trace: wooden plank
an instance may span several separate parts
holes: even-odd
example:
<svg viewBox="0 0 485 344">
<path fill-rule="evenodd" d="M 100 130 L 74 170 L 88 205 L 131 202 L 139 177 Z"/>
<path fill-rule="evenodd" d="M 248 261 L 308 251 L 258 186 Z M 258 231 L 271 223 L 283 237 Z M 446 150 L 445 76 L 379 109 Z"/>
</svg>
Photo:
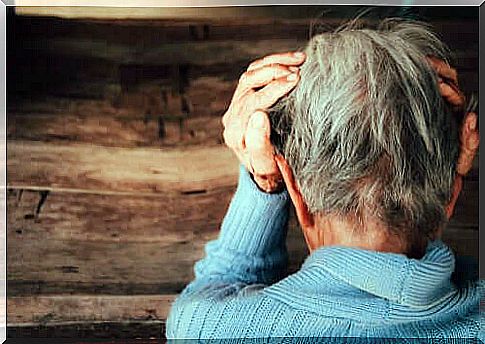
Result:
<svg viewBox="0 0 485 344">
<path fill-rule="evenodd" d="M 104 8 L 99 6 L 89 7 L 78 6 L 64 7 L 65 3 L 53 1 L 52 3 L 48 2 L 38 2 L 34 3 L 24 0 L 19 0 L 15 9 L 17 15 L 36 16 L 54 16 L 62 18 L 92 18 L 104 20 L 107 19 L 122 19 L 126 20 L 155 19 L 159 18 L 166 19 L 182 18 L 207 19 L 222 18 L 226 20 L 237 20 L 242 18 L 249 20 L 260 17 L 265 17 L 276 18 L 281 16 L 292 17 L 299 17 L 314 14 L 316 7 L 306 6 L 298 6 L 299 11 L 294 11 L 293 7 L 283 6 L 275 6 L 267 7 L 263 6 L 253 7 L 248 6 L 200 7 L 194 8 L 167 6 L 165 7 L 157 7 L 161 3 L 149 1 L 141 5 L 137 2 L 129 1 L 122 4 L 115 2 L 106 2 L 104 6 L 113 6 Z"/>
<path fill-rule="evenodd" d="M 251 39 L 239 40 L 191 42 L 181 41 L 168 44 L 160 44 L 150 47 L 146 45 L 142 51 L 135 46 L 112 43 L 100 37 L 82 40 L 72 40 L 56 38 L 47 39 L 40 37 L 37 41 L 23 41 L 22 49 L 52 55 L 62 55 L 66 58 L 72 58 L 88 57 L 120 64 L 137 64 L 158 65 L 162 60 L 164 64 L 192 64 L 202 67 L 220 63 L 250 61 L 271 53 L 295 50 L 306 46 L 308 38 L 298 38 L 294 37 L 257 40 Z M 476 57 L 464 59 L 463 64 L 468 65 L 476 64 Z M 460 62 L 462 54 L 457 52 L 457 61 Z M 453 46 L 453 50 L 459 49 Z"/>
<path fill-rule="evenodd" d="M 8 309 L 7 326 L 28 326 L 48 324 L 52 325 L 109 321 L 161 321 L 165 320 L 175 295 L 135 295 L 123 296 L 101 295 L 56 295 L 44 296 L 33 296 L 11 297 L 7 298 Z M 468 243 L 476 242 L 478 231 L 461 231 L 457 233 L 448 232 L 446 236 L 449 240 L 450 236 L 458 236 L 462 239 L 468 236 Z"/>
<path fill-rule="evenodd" d="M 214 8 L 210 10 L 211 15 L 204 18 L 186 17 L 144 20 L 116 19 L 97 19 L 93 20 L 88 18 L 65 20 L 60 18 L 19 16 L 15 18 L 12 23 L 17 32 L 28 38 L 45 37 L 65 37 L 76 40 L 103 36 L 113 43 L 130 44 L 145 46 L 181 41 L 192 41 L 203 40 L 207 41 L 224 40 L 238 40 L 250 38 L 255 40 L 279 38 L 298 38 L 307 39 L 310 35 L 312 26 L 320 25 L 320 30 L 333 30 L 349 19 L 344 16 L 339 16 L 337 11 L 329 12 L 322 18 L 320 9 L 307 9 L 308 16 L 303 15 L 304 7 L 299 6 L 297 11 L 275 7 L 266 9 L 260 8 L 246 8 L 252 13 L 250 18 L 244 17 L 242 9 L 238 9 L 237 15 L 229 18 L 215 14 L 222 8 Z M 478 17 L 456 20 L 429 18 L 429 21 L 435 30 L 447 41 L 462 48 L 474 41 L 477 45 L 478 23 Z M 286 17 L 277 15 L 281 10 L 285 11 Z M 296 15 L 301 18 L 288 18 Z"/>
<path fill-rule="evenodd" d="M 232 151 L 223 146 L 176 149 L 127 148 L 104 147 L 95 145 L 67 144 L 60 146 L 56 144 L 24 141 L 9 141 L 7 149 L 8 168 L 7 173 L 7 185 L 11 188 L 27 188 L 34 187 L 47 190 L 55 189 L 74 190 L 85 190 L 89 192 L 120 192 L 136 194 L 152 194 L 172 192 L 182 193 L 201 192 L 236 184 L 239 163 Z"/>
<path fill-rule="evenodd" d="M 49 97 L 40 101 L 19 101 L 8 110 L 7 139 L 24 139 L 40 141 L 63 141 L 82 142 L 121 147 L 189 145 L 200 144 L 209 145 L 220 144 L 222 140 L 222 129 L 221 118 L 228 106 L 237 82 L 225 81 L 215 77 L 202 77 L 194 80 L 183 94 L 172 93 L 164 88 L 151 84 L 140 85 L 135 91 L 117 92 L 103 100 L 73 99 Z"/>
<path fill-rule="evenodd" d="M 159 322 L 166 320 L 171 304 L 177 295 L 131 295 L 127 296 L 97 295 L 61 295 L 43 296 L 11 297 L 7 298 L 8 313 L 7 320 L 7 326 L 27 326 L 48 324 L 53 325 L 111 321 L 116 322 L 136 321 Z"/>
<path fill-rule="evenodd" d="M 190 241 L 180 241 L 167 246 L 158 241 L 150 242 L 119 242 L 106 240 L 99 242 L 71 240 L 68 231 L 63 231 L 64 239 L 51 239 L 52 235 L 46 234 L 35 237 L 35 241 L 26 241 L 15 238 L 9 239 L 8 248 L 8 268 L 7 275 L 9 296 L 56 293 L 117 294 L 131 295 L 137 293 L 148 294 L 164 292 L 179 292 L 193 277 L 193 263 L 203 256 L 203 247 L 210 237 L 207 233 L 196 240 Z M 22 232 L 28 232 L 29 228 L 24 228 Z M 214 230 L 213 237 L 217 236 Z"/>
<path fill-rule="evenodd" d="M 67 21 L 62 19 L 49 17 L 32 17 L 26 16 L 16 17 L 11 23 L 18 33 L 29 39 L 41 36 L 46 37 L 62 37 L 72 39 L 83 39 L 102 36 L 111 42 L 123 44 L 147 46 L 180 41 L 221 40 L 233 39 L 237 40 L 249 37 L 256 39 L 266 39 L 288 37 L 298 37 L 303 38 L 308 37 L 311 19 L 278 19 L 265 17 L 245 19 L 235 17 L 230 19 L 218 17 L 213 13 L 213 17 L 200 20 L 195 18 L 171 18 L 164 20 L 106 20 L 76 19 Z M 341 20 L 329 19 L 325 21 L 336 26 Z"/>
<path fill-rule="evenodd" d="M 95 144 L 104 146 L 119 147 L 156 147 L 193 146 L 198 145 L 213 146 L 223 143 L 221 117 L 215 116 L 189 117 L 181 115 L 171 116 L 144 115 L 140 113 L 125 117 L 101 112 L 90 115 L 64 114 L 49 113 L 45 114 L 40 113 L 22 114 L 9 114 L 7 126 L 7 140 L 29 140 L 49 142 L 57 142 L 61 144 L 74 142 Z M 161 136 L 160 130 L 164 130 Z"/>
<path fill-rule="evenodd" d="M 207 144 L 212 145 L 222 143 L 222 126 L 219 120 L 229 104 L 237 81 L 226 81 L 219 77 L 200 77 L 191 81 L 183 95 L 166 93 L 165 101 L 162 97 L 163 88 L 147 83 L 155 80 L 148 79 L 134 91 L 122 92 L 119 89 L 103 100 L 84 100 L 48 97 L 40 101 L 19 102 L 9 109 L 7 125 L 7 138 L 55 142 L 73 141 L 123 147 L 146 146 L 162 146 Z M 460 75 L 463 91 L 475 90 L 478 85 L 476 73 L 468 72 Z M 182 107 L 183 97 L 187 101 L 189 112 Z M 82 89 L 83 82 L 75 86 Z M 111 87 L 107 83 L 106 88 Z"/>
<path fill-rule="evenodd" d="M 267 54 L 282 51 L 291 51 L 305 45 L 307 40 L 299 40 L 294 38 L 282 39 L 262 40 L 198 42 L 178 42 L 170 44 L 164 44 L 140 50 L 135 47 L 117 44 L 111 44 L 100 38 L 80 41 L 53 39 L 48 40 L 39 38 L 39 40 L 24 42 L 23 49 L 46 51 L 53 53 L 62 51 L 65 56 L 74 57 L 89 56 L 122 64 L 136 63 L 141 64 L 159 64 L 161 59 L 167 64 L 182 64 L 193 63 L 196 58 L 199 65 L 203 66 L 230 61 L 238 61 L 243 60 L 250 61 Z"/>
<path fill-rule="evenodd" d="M 157 321 L 130 321 L 128 322 L 86 322 L 73 324 L 69 324 L 21 326 L 11 326 L 7 327 L 6 331 L 9 344 L 40 343 L 50 344 L 51 343 L 62 343 L 64 338 L 66 343 L 72 343 L 75 337 L 78 344 L 84 344 L 96 342 L 100 344 L 158 344 L 165 343 L 165 323 Z"/>
<path fill-rule="evenodd" d="M 178 292 L 193 278 L 193 264 L 203 256 L 203 246 L 218 235 L 219 228 L 234 190 L 233 186 L 225 190 L 174 197 L 164 196 L 149 197 L 145 196 L 100 195 L 51 192 L 47 194 L 42 191 L 14 190 L 8 191 L 8 285 L 9 295 L 20 295 L 66 293 L 97 293 L 120 294 Z M 308 253 L 301 234 L 293 222 L 289 231 L 288 246 L 291 258 L 292 271 L 296 270 Z"/>
<path fill-rule="evenodd" d="M 137 195 L 145 194 L 205 192 L 235 185 L 237 178 L 239 164 L 233 152 L 224 146 L 171 149 L 132 148 L 130 149 L 89 145 L 68 144 L 61 146 L 55 144 L 23 141 L 9 141 L 7 149 L 8 168 L 7 173 L 7 184 L 9 188 L 34 188 L 48 190 L 56 189 L 81 190 L 94 193 L 111 192 L 122 192 Z M 477 179 L 471 178 L 465 182 L 463 192 L 467 197 L 461 197 L 464 203 L 462 210 L 478 206 Z M 478 218 L 476 211 L 472 216 Z M 478 174 L 473 171 L 472 176 Z"/>
<path fill-rule="evenodd" d="M 160 248 L 167 248 L 178 243 L 186 244 L 195 240 L 206 241 L 216 233 L 235 190 L 235 185 L 215 190 L 191 194 L 162 194 L 154 196 L 88 194 L 21 190 L 8 190 L 8 201 L 7 206 L 9 210 L 7 215 L 9 240 L 17 240 L 27 245 L 42 238 L 53 240 L 66 240 L 74 242 L 109 243 L 155 244 Z"/>
<path fill-rule="evenodd" d="M 193 264 L 203 256 L 203 248 L 206 242 L 215 238 L 234 190 L 233 186 L 223 189 L 186 195 L 164 194 L 153 196 L 87 194 L 20 190 L 10 190 L 8 194 L 8 283 L 9 295 L 49 294 L 54 293 L 96 293 L 121 294 L 171 292 L 179 292 L 193 277 Z M 455 218 L 445 231 L 445 241 L 451 244 L 459 253 L 478 257 L 478 213 L 477 200 L 466 193 L 459 199 Z M 290 257 L 290 271 L 296 271 L 309 253 L 294 215 L 292 213 L 287 243 Z M 465 190 L 476 190 L 477 182 L 472 181 L 465 184 Z"/>
<path fill-rule="evenodd" d="M 85 193 L 12 190 L 8 191 L 8 268 L 7 272 L 9 295 L 71 292 L 129 294 L 138 293 L 179 292 L 193 277 L 193 263 L 203 256 L 203 248 L 206 242 L 215 238 L 234 189 L 233 185 L 225 188 L 182 194 L 170 192 L 147 196 L 115 194 L 110 195 Z"/>
</svg>

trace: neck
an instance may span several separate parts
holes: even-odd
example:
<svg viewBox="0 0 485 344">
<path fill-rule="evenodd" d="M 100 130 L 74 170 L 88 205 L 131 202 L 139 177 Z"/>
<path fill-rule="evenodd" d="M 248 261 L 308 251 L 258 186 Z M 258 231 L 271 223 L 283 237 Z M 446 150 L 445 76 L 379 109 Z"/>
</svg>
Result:
<svg viewBox="0 0 485 344">
<path fill-rule="evenodd" d="M 334 216 L 319 216 L 317 215 L 315 219 L 315 225 L 311 227 L 303 228 L 303 232 L 310 252 L 318 248 L 325 246 L 342 246 L 358 248 L 375 251 L 394 253 L 406 253 L 407 249 L 403 240 L 396 235 L 392 235 L 383 225 L 372 220 L 366 221 L 365 225 L 358 225 L 352 221 Z"/>
</svg>

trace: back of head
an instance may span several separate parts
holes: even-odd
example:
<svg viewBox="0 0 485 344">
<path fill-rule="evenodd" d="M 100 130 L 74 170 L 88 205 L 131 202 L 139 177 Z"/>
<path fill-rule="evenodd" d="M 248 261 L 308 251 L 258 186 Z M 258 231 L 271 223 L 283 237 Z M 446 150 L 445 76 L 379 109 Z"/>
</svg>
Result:
<svg viewBox="0 0 485 344">
<path fill-rule="evenodd" d="M 315 35 L 306 46 L 307 59 L 301 68 L 301 80 L 295 89 L 271 109 L 272 140 L 291 166 L 304 200 L 312 213 L 329 214 L 352 219 L 356 231 L 365 231 L 368 220 L 379 221 L 389 232 L 399 235 L 406 242 L 409 254 L 421 250 L 435 230 L 446 224 L 445 206 L 451 194 L 459 148 L 458 123 L 439 93 L 437 76 L 425 58 L 428 54 L 448 61 L 446 47 L 424 24 L 402 20 L 388 20 L 374 28 L 358 28 L 352 24 L 334 32 Z"/>
</svg>

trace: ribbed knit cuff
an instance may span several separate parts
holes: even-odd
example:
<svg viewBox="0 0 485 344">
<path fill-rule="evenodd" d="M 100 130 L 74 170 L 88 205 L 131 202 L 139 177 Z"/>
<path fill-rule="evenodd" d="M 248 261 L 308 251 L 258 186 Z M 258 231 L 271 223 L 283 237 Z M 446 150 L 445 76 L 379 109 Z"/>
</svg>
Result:
<svg viewBox="0 0 485 344">
<path fill-rule="evenodd" d="M 276 194 L 272 194 L 266 193 L 260 190 L 252 179 L 248 171 L 241 164 L 237 190 L 232 200 L 227 213 L 222 224 L 218 243 L 229 250 L 234 250 L 249 256 L 265 256 L 280 249 L 284 249 L 286 236 L 288 215 L 289 197 L 286 190 Z"/>
</svg>

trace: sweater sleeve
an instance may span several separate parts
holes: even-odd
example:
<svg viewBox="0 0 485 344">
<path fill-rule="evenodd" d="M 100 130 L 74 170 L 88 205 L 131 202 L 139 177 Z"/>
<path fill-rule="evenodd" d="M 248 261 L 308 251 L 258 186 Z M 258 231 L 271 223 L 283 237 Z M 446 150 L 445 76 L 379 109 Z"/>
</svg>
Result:
<svg viewBox="0 0 485 344">
<path fill-rule="evenodd" d="M 221 230 L 217 239 L 208 243 L 205 248 L 206 256 L 195 264 L 195 274 L 196 280 L 215 280 L 225 283 L 231 283 L 240 282 L 244 284 L 271 284 L 281 277 L 286 272 L 287 262 L 286 237 L 288 215 L 289 197 L 286 190 L 276 194 L 269 194 L 260 190 L 256 185 L 245 168 L 241 165 L 238 186 L 221 226 Z"/>
<path fill-rule="evenodd" d="M 185 288 L 172 305 L 166 325 L 166 338 L 198 338 L 204 327 L 192 319 L 209 319 L 206 321 L 216 321 L 210 310 L 209 304 L 216 303 L 226 308 L 235 298 L 243 302 L 266 286 L 274 283 L 286 275 L 288 258 L 286 244 L 289 197 L 286 190 L 277 194 L 266 194 L 258 188 L 245 168 L 241 165 L 238 186 L 221 226 L 221 230 L 217 239 L 206 244 L 205 257 L 195 264 L 195 279 Z"/>
</svg>

